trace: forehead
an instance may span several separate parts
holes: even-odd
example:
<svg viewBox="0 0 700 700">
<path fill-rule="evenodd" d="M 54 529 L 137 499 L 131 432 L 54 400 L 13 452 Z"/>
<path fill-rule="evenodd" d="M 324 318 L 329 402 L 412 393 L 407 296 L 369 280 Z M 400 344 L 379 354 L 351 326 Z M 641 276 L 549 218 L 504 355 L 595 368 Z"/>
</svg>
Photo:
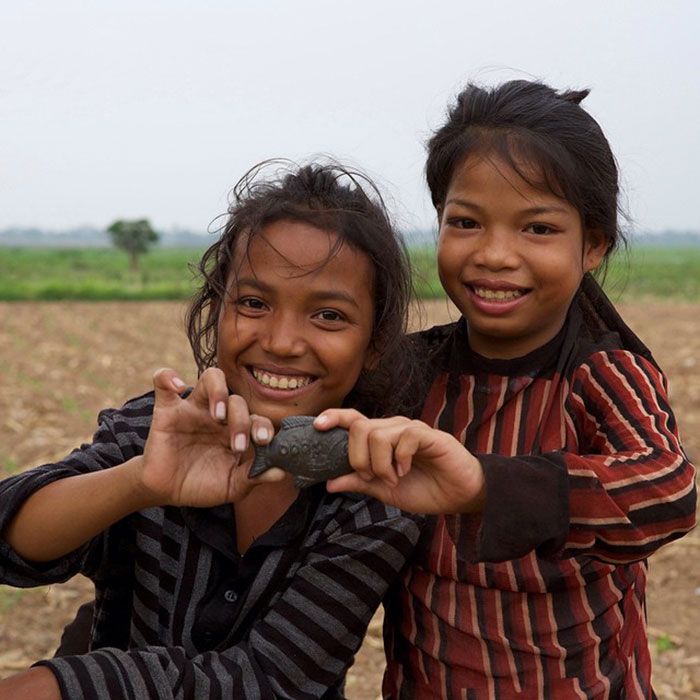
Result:
<svg viewBox="0 0 700 700">
<path fill-rule="evenodd" d="M 282 220 L 265 225 L 260 231 L 240 237 L 235 248 L 231 273 L 236 276 L 251 275 L 257 278 L 270 277 L 328 280 L 337 277 L 338 284 L 346 284 L 355 278 L 361 282 L 372 281 L 372 267 L 367 255 L 346 243 L 336 232 L 322 229 L 304 222 Z"/>
<path fill-rule="evenodd" d="M 524 161 L 516 161 L 512 164 L 496 153 L 471 154 L 455 167 L 446 196 L 446 204 L 453 198 L 468 193 L 472 196 L 499 198 L 507 197 L 510 202 L 521 200 L 521 204 L 555 206 L 574 213 L 574 208 L 569 202 L 554 191 L 540 168 Z"/>
</svg>

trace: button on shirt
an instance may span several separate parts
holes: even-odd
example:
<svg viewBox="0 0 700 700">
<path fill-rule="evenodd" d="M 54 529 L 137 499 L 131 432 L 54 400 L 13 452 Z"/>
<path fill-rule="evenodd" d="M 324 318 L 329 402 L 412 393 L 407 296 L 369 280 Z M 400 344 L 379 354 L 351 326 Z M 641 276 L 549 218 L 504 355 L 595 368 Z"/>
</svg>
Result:
<svg viewBox="0 0 700 700">
<path fill-rule="evenodd" d="M 285 556 L 294 556 L 316 506 L 323 494 L 321 485 L 310 489 L 302 490 L 297 498 L 271 529 L 255 540 L 242 557 L 237 551 L 234 506 L 228 505 L 205 509 L 185 508 L 182 513 L 185 521 L 198 538 L 210 545 L 213 555 L 209 585 L 196 614 L 192 632 L 193 641 L 200 651 L 211 649 L 231 642 L 229 635 L 245 602 L 247 593 L 262 563 L 274 549 L 285 550 Z"/>
</svg>

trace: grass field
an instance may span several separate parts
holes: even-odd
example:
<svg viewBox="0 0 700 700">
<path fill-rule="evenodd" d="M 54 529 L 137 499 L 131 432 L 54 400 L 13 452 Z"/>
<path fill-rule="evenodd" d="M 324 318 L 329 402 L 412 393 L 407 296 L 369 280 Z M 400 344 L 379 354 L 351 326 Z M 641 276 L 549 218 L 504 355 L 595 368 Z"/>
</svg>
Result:
<svg viewBox="0 0 700 700">
<path fill-rule="evenodd" d="M 139 273 L 131 271 L 125 254 L 109 249 L 54 250 L 23 248 L 0 248 L 0 301 L 36 300 L 175 300 L 188 298 L 194 287 L 194 277 L 189 267 L 190 262 L 196 262 L 203 251 L 195 249 L 157 249 L 143 256 Z M 700 248 L 662 248 L 642 246 L 612 258 L 604 285 L 615 300 L 637 299 L 647 297 L 671 297 L 694 301 L 700 299 Z M 435 269 L 434 251 L 431 247 L 411 250 L 417 293 L 422 298 L 440 298 L 443 294 Z"/>
</svg>

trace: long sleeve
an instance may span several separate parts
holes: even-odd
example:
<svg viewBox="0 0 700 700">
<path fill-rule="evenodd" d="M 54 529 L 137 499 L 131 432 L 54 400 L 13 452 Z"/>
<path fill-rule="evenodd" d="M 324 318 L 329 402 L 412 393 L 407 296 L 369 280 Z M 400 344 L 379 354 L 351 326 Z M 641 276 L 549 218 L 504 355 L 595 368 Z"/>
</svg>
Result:
<svg viewBox="0 0 700 700">
<path fill-rule="evenodd" d="M 121 464 L 142 451 L 150 423 L 152 397 L 148 395 L 127 403 L 120 411 L 108 410 L 100 412 L 99 426 L 93 437 L 92 443 L 82 445 L 60 462 L 40 466 L 5 479 L 0 484 L 0 533 L 2 533 L 23 503 L 32 493 L 59 479 L 104 469 Z M 16 553 L 5 540 L 0 537 L 0 583 L 19 587 L 27 587 L 50 584 L 64 581 L 76 574 L 82 573 L 92 578 L 101 576 L 101 567 L 110 567 L 115 548 L 120 549 L 120 543 L 110 541 L 110 530 L 56 561 L 39 564 L 25 560 Z M 121 431 L 114 422 L 121 424 Z"/>
<path fill-rule="evenodd" d="M 331 523 L 313 535 L 314 542 L 279 593 L 245 636 L 236 644 L 189 658 L 182 647 L 153 646 L 125 651 L 109 648 L 82 655 L 39 662 L 50 667 L 58 677 L 64 697 L 74 700 L 98 697 L 171 699 L 244 697 L 249 698 L 305 698 L 338 697 L 338 688 L 360 645 L 369 622 L 390 583 L 397 575 L 412 552 L 419 534 L 418 522 L 379 502 L 362 499 L 343 509 Z"/>
<path fill-rule="evenodd" d="M 608 563 L 624 563 L 644 559 L 658 547 L 685 534 L 695 523 L 696 501 L 695 470 L 680 446 L 676 423 L 668 401 L 664 377 L 653 364 L 638 355 L 621 351 L 595 353 L 573 373 L 564 410 L 566 445 L 560 450 L 525 456 L 479 455 L 485 468 L 487 483 L 487 504 L 480 524 L 476 559 L 488 561 L 501 561 L 522 556 L 534 548 L 542 556 L 564 556 L 585 555 Z"/>
<path fill-rule="evenodd" d="M 696 503 L 695 470 L 681 447 L 674 416 L 668 402 L 664 377 L 654 366 L 642 357 L 623 351 L 598 353 L 573 376 L 570 406 L 580 439 L 582 455 L 566 454 L 566 463 L 570 487 L 569 508 L 570 527 L 566 547 L 574 553 L 582 552 L 606 561 L 623 563 L 645 558 L 660 546 L 685 534 L 695 523 Z"/>
</svg>

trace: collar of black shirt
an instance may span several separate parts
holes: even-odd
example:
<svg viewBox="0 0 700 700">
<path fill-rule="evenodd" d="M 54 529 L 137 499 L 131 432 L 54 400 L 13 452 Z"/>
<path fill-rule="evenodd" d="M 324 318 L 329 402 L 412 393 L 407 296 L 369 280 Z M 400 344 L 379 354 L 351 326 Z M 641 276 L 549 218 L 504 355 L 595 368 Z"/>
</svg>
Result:
<svg viewBox="0 0 700 700">
<path fill-rule="evenodd" d="M 253 542 L 246 554 L 257 548 L 285 548 L 297 543 L 307 530 L 318 506 L 325 493 L 325 484 L 318 484 L 309 488 L 301 489 L 296 499 L 272 527 Z M 216 507 L 206 508 L 183 507 L 181 512 L 186 524 L 195 536 L 233 561 L 237 561 L 240 557 L 237 550 L 234 511 L 234 504 L 224 504 Z"/>
</svg>

